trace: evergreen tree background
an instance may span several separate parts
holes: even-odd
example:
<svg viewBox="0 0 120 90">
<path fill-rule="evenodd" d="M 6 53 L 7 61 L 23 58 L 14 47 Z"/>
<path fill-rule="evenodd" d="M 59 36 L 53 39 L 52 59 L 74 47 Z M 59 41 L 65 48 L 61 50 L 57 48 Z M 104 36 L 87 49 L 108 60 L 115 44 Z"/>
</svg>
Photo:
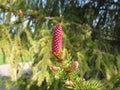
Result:
<svg viewBox="0 0 120 90">
<path fill-rule="evenodd" d="M 67 79 L 61 69 L 62 73 L 58 72 L 51 72 L 48 67 L 54 64 L 51 59 L 55 59 L 51 54 L 51 42 L 52 30 L 56 23 L 61 23 L 63 30 L 63 53 L 67 53 L 65 52 L 68 51 L 68 61 L 72 61 L 77 60 L 79 63 L 79 67 L 73 75 L 73 78 L 78 77 L 79 81 L 75 80 L 79 88 L 76 89 L 81 90 L 94 90 L 97 86 L 101 86 L 97 80 L 101 81 L 104 88 L 100 90 L 119 90 L 120 86 L 120 44 L 120 25 L 119 27 L 120 21 L 120 0 L 0 0 L 0 46 L 1 52 L 3 56 L 3 61 L 10 64 L 12 68 L 11 73 L 12 81 L 15 81 L 14 84 L 20 87 L 20 90 L 24 89 L 29 90 L 34 90 L 32 89 L 41 90 L 46 90 L 46 88 L 50 88 L 47 90 L 70 90 L 74 88 L 70 87 L 65 87 L 63 80 Z M 19 74 L 19 79 L 17 79 L 17 69 L 19 61 L 26 62 L 29 58 L 33 62 L 32 71 L 32 75 L 27 79 Z M 85 78 L 87 82 L 86 87 L 82 87 L 82 83 L 81 78 Z M 60 79 L 55 79 L 53 75 L 59 76 Z M 65 62 L 68 63 L 70 62 Z"/>
</svg>

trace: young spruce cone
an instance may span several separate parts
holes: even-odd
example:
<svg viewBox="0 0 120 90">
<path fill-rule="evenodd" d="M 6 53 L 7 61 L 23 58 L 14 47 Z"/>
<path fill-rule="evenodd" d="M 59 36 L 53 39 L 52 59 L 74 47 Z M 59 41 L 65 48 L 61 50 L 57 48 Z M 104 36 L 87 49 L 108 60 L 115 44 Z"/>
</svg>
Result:
<svg viewBox="0 0 120 90">
<path fill-rule="evenodd" d="M 62 51 L 62 28 L 60 24 L 59 23 L 57 24 L 56 25 L 53 32 L 52 39 L 52 53 L 56 56 L 60 56 Z"/>
</svg>

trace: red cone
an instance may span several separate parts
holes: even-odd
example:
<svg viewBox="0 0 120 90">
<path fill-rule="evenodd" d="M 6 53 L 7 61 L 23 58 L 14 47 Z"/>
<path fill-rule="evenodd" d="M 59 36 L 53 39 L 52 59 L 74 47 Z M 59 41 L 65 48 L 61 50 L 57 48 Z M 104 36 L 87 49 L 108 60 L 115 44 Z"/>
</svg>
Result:
<svg viewBox="0 0 120 90">
<path fill-rule="evenodd" d="M 52 40 L 52 53 L 57 56 L 59 56 L 61 54 L 62 50 L 62 28 L 60 24 L 59 23 L 57 24 L 56 25 L 54 29 L 53 33 L 52 37 L 53 35 Z"/>
</svg>

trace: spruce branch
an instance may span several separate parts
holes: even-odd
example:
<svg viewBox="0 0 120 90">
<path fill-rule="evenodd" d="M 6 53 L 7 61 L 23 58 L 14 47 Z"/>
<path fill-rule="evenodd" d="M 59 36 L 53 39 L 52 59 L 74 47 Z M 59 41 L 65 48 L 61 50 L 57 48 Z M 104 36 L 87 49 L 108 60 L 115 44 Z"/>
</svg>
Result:
<svg viewBox="0 0 120 90">
<path fill-rule="evenodd" d="M 75 70 L 77 67 L 78 69 L 78 65 L 79 65 L 77 61 L 72 63 L 71 66 L 67 67 L 66 67 L 64 63 L 65 59 L 65 58 L 66 57 L 62 58 L 62 28 L 60 24 L 56 24 L 56 25 L 53 32 L 52 45 L 52 53 L 58 60 L 57 61 L 61 66 L 61 67 L 66 74 L 70 81 L 70 83 L 74 86 L 76 85 L 72 82 L 74 82 L 71 77 L 71 72 Z"/>
<path fill-rule="evenodd" d="M 52 54 L 57 60 L 56 60 L 56 63 L 59 63 L 60 66 L 59 66 L 61 68 L 62 71 L 61 71 L 61 73 L 64 73 L 66 75 L 67 78 L 64 78 L 65 79 L 65 82 L 64 83 L 66 86 L 71 86 L 74 90 L 99 90 L 99 88 L 101 84 L 97 80 L 87 80 L 84 78 L 81 79 L 80 76 L 78 76 L 78 72 L 77 72 L 77 69 L 79 65 L 79 62 L 78 61 L 72 61 L 70 59 L 71 57 L 70 55 L 69 56 L 67 52 L 62 52 L 62 35 L 61 34 L 62 33 L 62 28 L 61 28 L 60 24 L 57 24 L 54 29 L 54 31 L 53 31 L 53 38 L 52 38 Z M 56 71 L 57 69 L 56 69 L 56 66 L 53 65 L 52 68 L 53 71 Z M 64 55 L 64 53 L 67 55 Z M 64 57 L 62 55 L 64 55 Z M 64 76 L 64 75 L 63 76 Z M 66 80 L 67 79 L 67 80 Z"/>
</svg>

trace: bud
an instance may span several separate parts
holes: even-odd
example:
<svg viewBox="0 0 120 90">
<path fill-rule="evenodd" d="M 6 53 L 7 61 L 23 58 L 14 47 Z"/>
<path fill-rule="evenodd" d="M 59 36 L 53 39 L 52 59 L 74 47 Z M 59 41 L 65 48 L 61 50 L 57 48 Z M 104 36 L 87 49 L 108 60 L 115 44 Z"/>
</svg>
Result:
<svg viewBox="0 0 120 90">
<path fill-rule="evenodd" d="M 18 12 L 19 17 L 20 16 L 24 16 L 22 15 L 24 14 L 22 10 L 20 9 Z"/>
<path fill-rule="evenodd" d="M 86 82 L 85 78 L 82 78 L 82 83 L 85 84 Z"/>
<path fill-rule="evenodd" d="M 98 89 L 94 89 L 96 90 L 100 90 L 100 88 L 96 88 Z"/>
<path fill-rule="evenodd" d="M 58 77 L 60 76 L 56 75 L 53 77 L 57 80 L 60 78 Z"/>
<path fill-rule="evenodd" d="M 57 67 L 53 65 L 49 67 L 52 69 L 50 70 L 56 71 L 57 69 Z"/>
<path fill-rule="evenodd" d="M 69 86 L 73 84 L 72 81 L 66 80 L 65 83 L 66 86 Z"/>
<path fill-rule="evenodd" d="M 55 56 L 59 56 L 61 54 L 62 50 L 62 28 L 60 24 L 59 23 L 57 24 L 56 25 L 53 32 L 52 39 L 52 52 Z"/>
<path fill-rule="evenodd" d="M 79 65 L 78 61 L 73 61 L 72 65 L 71 66 L 72 71 L 73 70 L 77 69 Z"/>
</svg>

